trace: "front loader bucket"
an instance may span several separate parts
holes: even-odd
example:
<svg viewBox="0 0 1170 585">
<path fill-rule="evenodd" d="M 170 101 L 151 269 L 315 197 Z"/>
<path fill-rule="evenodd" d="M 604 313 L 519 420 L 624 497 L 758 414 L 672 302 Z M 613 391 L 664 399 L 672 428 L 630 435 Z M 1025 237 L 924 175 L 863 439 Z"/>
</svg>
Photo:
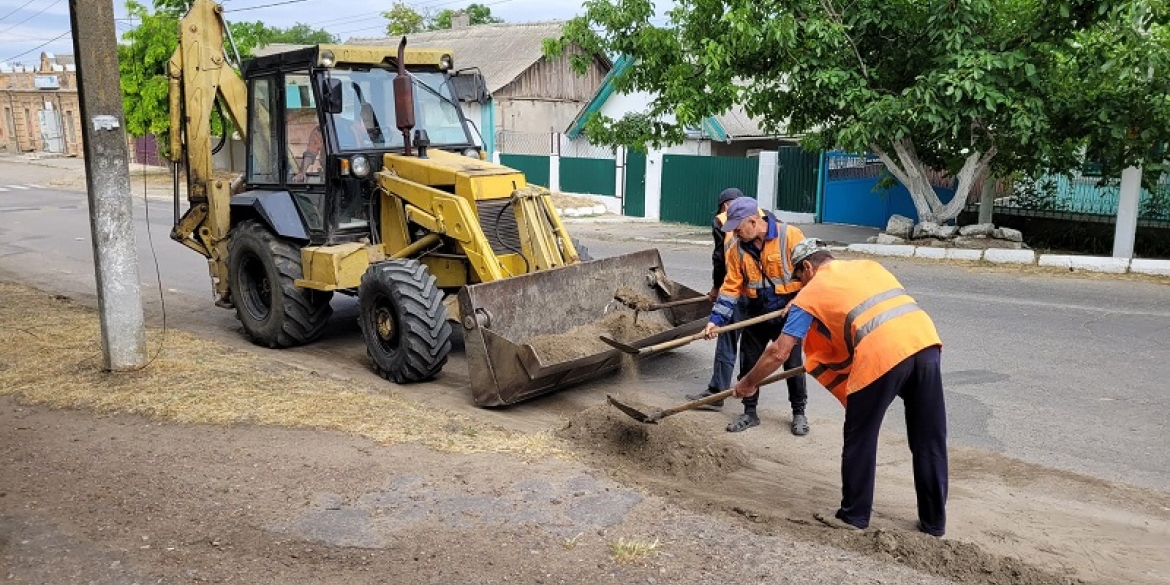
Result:
<svg viewBox="0 0 1170 585">
<path fill-rule="evenodd" d="M 698 297 L 702 294 L 667 279 L 657 249 L 643 251 L 465 287 L 459 292 L 459 306 L 474 401 L 479 406 L 496 406 L 516 403 L 609 373 L 621 365 L 624 354 L 600 341 L 600 334 L 639 348 L 697 333 L 703 328 L 713 306 L 707 301 L 638 314 L 614 298 L 618 290 L 632 291 L 655 303 Z"/>
</svg>

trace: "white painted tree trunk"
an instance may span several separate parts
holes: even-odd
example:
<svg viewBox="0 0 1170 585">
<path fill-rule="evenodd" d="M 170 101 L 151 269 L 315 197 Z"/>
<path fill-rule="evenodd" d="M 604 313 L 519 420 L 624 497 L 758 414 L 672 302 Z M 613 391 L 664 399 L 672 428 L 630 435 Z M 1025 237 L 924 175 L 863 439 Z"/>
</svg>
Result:
<svg viewBox="0 0 1170 585">
<path fill-rule="evenodd" d="M 966 205 L 972 187 L 978 177 L 985 174 L 997 150 L 994 146 L 985 153 L 973 150 L 968 156 L 958 174 L 955 194 L 949 203 L 943 204 L 930 182 L 925 169 L 909 137 L 893 145 L 898 161 L 889 156 L 882 148 L 875 144 L 871 144 L 871 149 L 877 154 L 892 174 L 908 189 L 919 216 L 919 222 L 932 222 L 941 224 L 956 218 Z"/>
</svg>

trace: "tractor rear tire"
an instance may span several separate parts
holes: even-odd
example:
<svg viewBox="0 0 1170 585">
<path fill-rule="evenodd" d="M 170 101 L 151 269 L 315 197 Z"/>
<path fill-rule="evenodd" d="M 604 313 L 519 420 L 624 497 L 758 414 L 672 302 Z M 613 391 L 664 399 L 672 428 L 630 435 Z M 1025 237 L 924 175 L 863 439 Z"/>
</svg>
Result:
<svg viewBox="0 0 1170 585">
<path fill-rule="evenodd" d="M 399 384 L 425 381 L 437 375 L 446 363 L 451 347 L 450 339 L 452 331 L 443 302 L 443 294 L 427 268 L 416 260 L 392 260 L 371 265 L 363 276 L 359 290 L 360 315 L 359 322 L 374 369 L 380 376 Z"/>
<path fill-rule="evenodd" d="M 330 301 L 333 293 L 296 287 L 295 280 L 302 277 L 301 254 L 299 247 L 278 237 L 260 222 L 249 220 L 238 224 L 231 232 L 228 247 L 231 298 L 236 309 L 236 314 L 247 335 L 254 343 L 271 348 L 283 348 L 306 344 L 313 341 L 320 336 L 332 312 Z"/>
</svg>

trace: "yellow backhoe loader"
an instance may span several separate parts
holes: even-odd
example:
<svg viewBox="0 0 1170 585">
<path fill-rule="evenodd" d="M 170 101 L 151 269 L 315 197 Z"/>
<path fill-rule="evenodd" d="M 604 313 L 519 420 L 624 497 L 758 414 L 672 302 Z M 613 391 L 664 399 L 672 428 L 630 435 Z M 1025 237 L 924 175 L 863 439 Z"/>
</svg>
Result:
<svg viewBox="0 0 1170 585">
<path fill-rule="evenodd" d="M 473 399 L 480 406 L 516 403 L 619 367 L 621 352 L 607 348 L 567 353 L 534 349 L 533 339 L 564 334 L 607 318 L 622 307 L 612 299 L 620 287 L 642 292 L 654 301 L 694 298 L 700 294 L 668 279 L 655 249 L 585 263 L 545 190 L 528 186 L 521 172 L 485 161 L 452 90 L 453 54 L 444 50 L 397 47 L 323 45 L 246 60 L 237 72 L 226 57 L 222 8 L 211 0 L 197 0 L 180 23 L 180 43 L 169 64 L 171 121 L 170 158 L 186 170 L 189 207 L 180 216 L 178 188 L 172 238 L 207 257 L 217 305 L 234 309 L 247 335 L 256 343 L 277 349 L 307 343 L 318 337 L 331 314 L 330 300 L 335 292 L 359 297 L 359 322 L 373 366 L 383 377 L 402 384 L 436 377 L 446 363 L 454 327 L 462 330 Z M 218 105 L 246 142 L 246 172 L 232 181 L 213 175 L 212 110 Z M 711 304 L 699 303 L 640 316 L 653 334 L 625 341 L 638 347 L 698 332 Z"/>
</svg>

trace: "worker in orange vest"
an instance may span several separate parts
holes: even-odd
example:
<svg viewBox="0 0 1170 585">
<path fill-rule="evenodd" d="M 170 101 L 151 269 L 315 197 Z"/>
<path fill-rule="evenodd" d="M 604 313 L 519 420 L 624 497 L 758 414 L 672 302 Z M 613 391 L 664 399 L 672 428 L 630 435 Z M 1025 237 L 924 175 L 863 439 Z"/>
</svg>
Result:
<svg viewBox="0 0 1170 585">
<path fill-rule="evenodd" d="M 863 529 L 868 527 L 872 510 L 879 432 L 884 415 L 896 396 L 904 400 L 908 440 L 912 457 L 920 531 L 935 536 L 944 535 L 948 477 L 945 405 L 940 366 L 941 342 L 931 319 L 903 289 L 897 278 L 876 262 L 836 260 L 820 240 L 808 239 L 799 243 L 792 252 L 795 276 L 805 285 L 790 305 L 785 326 L 779 338 L 769 346 L 754 368 L 734 386 L 734 395 L 744 397 L 757 395 L 759 382 L 779 368 L 803 339 L 808 371 L 845 406 L 841 506 L 833 516 L 815 515 L 821 522 L 837 528 Z"/>
<path fill-rule="evenodd" d="M 802 287 L 801 283 L 792 276 L 791 249 L 805 237 L 799 229 L 779 220 L 769 212 L 761 213 L 756 200 L 740 196 L 729 204 L 722 230 L 736 234 L 727 244 L 725 256 L 727 271 L 705 330 L 705 337 L 709 339 L 716 337 L 715 328 L 733 323 L 737 305 L 742 304 L 742 318 L 747 319 L 783 309 Z M 778 337 L 784 324 L 784 316 L 744 328 L 740 344 L 740 376 L 751 370 L 770 342 Z M 799 437 L 810 432 L 806 415 L 807 393 L 805 376 L 797 376 L 787 380 L 792 414 L 791 432 Z M 757 413 L 758 395 L 744 397 L 744 413 L 727 426 L 727 432 L 739 432 L 758 425 L 760 421 Z M 796 351 L 785 364 L 790 368 L 802 365 L 800 353 Z"/>
</svg>

